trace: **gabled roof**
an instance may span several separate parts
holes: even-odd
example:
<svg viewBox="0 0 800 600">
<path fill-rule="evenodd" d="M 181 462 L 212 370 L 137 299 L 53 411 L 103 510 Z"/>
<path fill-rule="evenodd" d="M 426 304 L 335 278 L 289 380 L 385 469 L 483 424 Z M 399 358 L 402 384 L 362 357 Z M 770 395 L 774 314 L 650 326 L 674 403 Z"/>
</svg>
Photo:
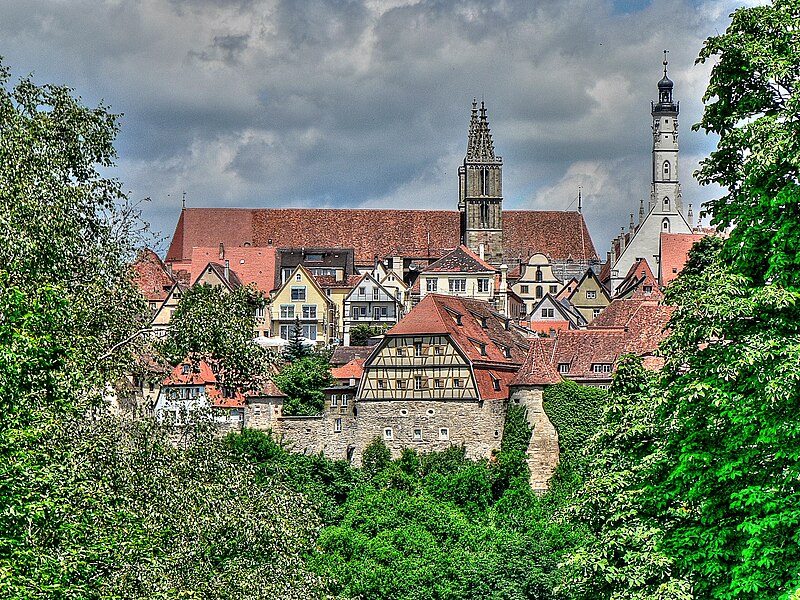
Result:
<svg viewBox="0 0 800 600">
<path fill-rule="evenodd" d="M 498 313 L 486 302 L 472 299 L 436 294 L 429 294 L 424 297 L 417 306 L 396 325 L 384 334 L 388 337 L 430 334 L 450 335 L 466 356 L 474 364 L 521 365 L 529 347 L 529 340 L 517 329 L 510 324 L 510 320 Z"/>
<path fill-rule="evenodd" d="M 572 293 L 578 285 L 578 281 L 574 277 L 564 284 L 564 285 L 559 292 L 554 296 L 559 300 L 566 299 L 568 300 Z"/>
<path fill-rule="evenodd" d="M 329 275 L 312 275 L 321 289 L 332 289 L 336 288 L 349 289 L 356 287 L 364 276 L 360 275 L 351 275 L 339 280 L 335 276 Z"/>
<path fill-rule="evenodd" d="M 425 268 L 422 272 L 423 274 L 436 273 L 495 273 L 499 271 L 493 267 L 471 251 L 465 245 L 461 245 L 437 261 Z"/>
<path fill-rule="evenodd" d="M 226 249 L 248 245 L 260 247 L 342 247 L 354 247 L 356 264 L 373 265 L 376 257 L 398 256 L 439 258 L 460 244 L 460 215 L 457 211 L 341 209 L 261 209 L 187 208 L 182 210 L 167 254 L 166 263 L 189 263 L 193 247 L 218 247 L 222 242 Z M 523 259 L 535 252 L 545 253 L 551 260 L 588 260 L 598 258 L 582 214 L 575 212 L 547 211 L 503 211 L 503 247 L 505 260 Z"/>
<path fill-rule="evenodd" d="M 566 299 L 559 300 L 557 297 L 547 293 L 540 300 L 529 314 L 528 320 L 532 323 L 537 322 L 552 322 L 552 320 L 535 318 L 540 309 L 545 306 L 552 306 L 564 320 L 570 324 L 572 328 L 577 329 L 586 325 L 586 320 L 580 312 L 576 310 L 572 304 Z"/>
<path fill-rule="evenodd" d="M 243 286 L 242 282 L 237 274 L 234 270 L 219 263 L 213 262 L 209 262 L 202 270 L 195 279 L 193 285 L 197 283 L 207 272 L 213 273 L 223 285 L 231 291 L 234 291 Z"/>
<path fill-rule="evenodd" d="M 546 344 L 542 338 L 536 338 L 532 341 L 530 349 L 522 366 L 511 383 L 512 386 L 534 386 L 553 385 L 561 382 L 562 378 L 555 369 L 552 363 L 552 345 L 548 344 L 551 348 L 546 348 Z"/>
<path fill-rule="evenodd" d="M 134 273 L 133 281 L 148 301 L 153 302 L 161 302 L 166 298 L 176 280 L 155 252 L 147 247 L 139 252 L 136 261 L 131 265 Z"/>
<path fill-rule="evenodd" d="M 629 298 L 635 296 L 639 299 L 648 299 L 656 301 L 663 299 L 663 295 L 654 276 L 647 260 L 639 258 L 633 264 L 624 278 L 617 287 L 615 298 Z M 649 287 L 650 291 L 645 293 L 645 287 Z"/>
<path fill-rule="evenodd" d="M 365 358 L 355 358 L 344 365 L 340 367 L 333 367 L 331 370 L 332 377 L 337 380 L 344 379 L 354 379 L 358 380 L 363 376 Z"/>
<path fill-rule="evenodd" d="M 354 302 L 359 301 L 357 297 L 357 288 L 368 281 L 370 281 L 373 285 L 375 287 L 382 291 L 385 295 L 397 305 L 401 305 L 400 301 L 395 296 L 392 292 L 388 290 L 369 273 L 365 273 L 364 275 L 358 276 L 356 282 L 353 284 L 351 292 L 347 295 L 344 301 L 347 302 Z M 373 301 L 371 295 L 368 301 Z M 360 302 L 364 302 L 363 298 Z M 389 302 L 387 300 L 383 302 Z"/>
<path fill-rule="evenodd" d="M 706 236 L 705 234 L 661 233 L 660 244 L 659 283 L 663 286 L 665 286 L 676 278 L 683 268 L 688 258 L 688 253 L 692 246 Z"/>
<path fill-rule="evenodd" d="M 573 299 L 580 289 L 581 291 L 588 280 L 592 280 L 596 282 L 598 288 L 608 301 L 611 299 L 606 289 L 602 284 L 599 278 L 591 268 L 586 270 L 586 271 L 577 285 L 569 295 L 567 299 L 570 303 L 574 304 Z"/>
<path fill-rule="evenodd" d="M 323 300 L 329 304 L 329 305 L 334 303 L 325 293 L 322 287 L 318 283 L 315 277 L 301 264 L 298 264 L 283 284 L 272 295 L 273 299 L 280 295 L 286 288 L 298 284 L 295 280 L 295 275 L 301 271 L 304 277 L 316 290 Z"/>
<path fill-rule="evenodd" d="M 282 398 L 287 397 L 275 384 L 271 379 L 267 379 L 264 384 L 260 389 L 247 391 L 244 395 L 247 399 L 264 398 Z"/>
<path fill-rule="evenodd" d="M 331 365 L 336 366 L 341 366 L 350 362 L 356 359 L 360 359 L 362 362 L 368 358 L 371 353 L 375 350 L 376 346 L 337 346 L 334 350 L 333 354 L 330 360 Z"/>
<path fill-rule="evenodd" d="M 190 271 L 194 270 L 194 275 L 198 276 L 203 268 L 210 262 L 221 264 L 228 259 L 230 267 L 234 271 L 243 285 L 254 285 L 258 290 L 268 293 L 273 289 L 275 276 L 276 254 L 274 247 L 236 247 L 230 248 L 224 246 L 220 247 L 193 247 L 191 255 L 191 265 L 187 266 Z M 193 282 L 198 277 L 192 277 Z"/>
<path fill-rule="evenodd" d="M 205 360 L 194 362 L 189 360 L 185 360 L 172 369 L 167 377 L 162 380 L 162 386 L 177 385 L 197 385 L 216 384 L 217 380 L 211 368 Z M 187 368 L 188 373 L 184 373 L 184 368 Z"/>
</svg>

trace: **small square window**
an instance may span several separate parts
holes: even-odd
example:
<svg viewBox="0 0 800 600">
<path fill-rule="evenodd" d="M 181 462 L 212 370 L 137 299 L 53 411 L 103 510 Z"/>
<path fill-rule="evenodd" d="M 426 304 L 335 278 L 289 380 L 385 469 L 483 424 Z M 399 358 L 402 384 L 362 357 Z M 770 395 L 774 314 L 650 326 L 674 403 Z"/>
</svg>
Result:
<svg viewBox="0 0 800 600">
<path fill-rule="evenodd" d="M 386 380 L 380 379 L 378 380 L 377 381 L 377 385 L 378 389 L 386 389 Z"/>
<path fill-rule="evenodd" d="M 443 388 L 444 386 L 444 380 L 442 379 L 436 379 L 435 378 L 434 383 L 435 388 Z"/>
<path fill-rule="evenodd" d="M 393 440 L 393 432 L 392 428 L 385 428 L 383 432 L 385 441 L 386 440 Z"/>
<path fill-rule="evenodd" d="M 445 441 L 449 440 L 449 429 L 447 428 L 440 428 L 439 431 L 439 439 Z"/>
<path fill-rule="evenodd" d="M 188 364 L 183 364 L 182 367 L 182 374 L 186 375 L 190 373 L 190 365 Z"/>
<path fill-rule="evenodd" d="M 568 363 L 559 363 L 558 366 L 558 372 L 562 374 L 564 374 L 569 373 L 570 369 L 570 364 Z"/>
<path fill-rule="evenodd" d="M 422 439 L 422 433 L 421 429 L 414 429 L 413 432 L 413 440 L 416 441 L 421 441 Z"/>
<path fill-rule="evenodd" d="M 453 379 L 453 386 L 456 388 L 461 388 L 462 386 L 462 380 L 460 379 Z"/>
<path fill-rule="evenodd" d="M 405 347 L 397 347 L 396 350 L 396 355 L 399 356 L 404 356 L 406 355 L 406 351 Z"/>
<path fill-rule="evenodd" d="M 527 285 L 521 285 L 520 288 L 520 293 L 523 294 L 529 294 L 529 286 Z"/>
<path fill-rule="evenodd" d="M 302 279 L 302 277 L 300 273 L 297 273 L 295 279 L 297 281 L 301 281 Z"/>
<path fill-rule="evenodd" d="M 427 278 L 426 281 L 426 291 L 429 292 L 436 292 L 437 290 L 437 279 L 433 278 Z"/>
<path fill-rule="evenodd" d="M 444 354 L 444 349 L 442 346 L 438 346 L 438 345 L 434 347 L 434 354 L 438 356 L 440 356 Z"/>
<path fill-rule="evenodd" d="M 404 380 L 398 380 L 397 379 L 396 384 L 397 389 L 406 389 L 407 385 L 407 382 Z"/>
<path fill-rule="evenodd" d="M 586 293 L 586 298 L 589 299 L 596 299 L 596 291 L 594 290 L 587 290 Z"/>
</svg>

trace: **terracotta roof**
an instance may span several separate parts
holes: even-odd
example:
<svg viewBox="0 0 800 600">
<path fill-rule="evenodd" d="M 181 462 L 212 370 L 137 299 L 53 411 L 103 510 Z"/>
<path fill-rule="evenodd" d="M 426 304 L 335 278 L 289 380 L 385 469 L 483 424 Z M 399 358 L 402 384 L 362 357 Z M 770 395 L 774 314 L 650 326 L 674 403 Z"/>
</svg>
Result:
<svg viewBox="0 0 800 600">
<path fill-rule="evenodd" d="M 194 363 L 187 360 L 173 368 L 169 376 L 162 381 L 162 385 L 195 385 L 216 384 L 216 378 L 211 368 L 205 360 Z M 184 373 L 184 366 L 188 366 L 188 373 Z"/>
<path fill-rule="evenodd" d="M 552 260 L 597 260 L 597 254 L 593 242 L 582 214 L 577 212 L 547 211 L 503 211 L 503 252 L 504 260 L 521 259 L 528 257 L 535 253 L 543 253 Z"/>
<path fill-rule="evenodd" d="M 495 273 L 499 271 L 493 267 L 463 245 L 460 246 L 437 261 L 425 268 L 422 273 Z"/>
<path fill-rule="evenodd" d="M 132 266 L 134 274 L 133 281 L 148 301 L 153 302 L 165 300 L 175 281 L 165 265 L 154 251 L 146 248 L 140 252 Z"/>
<path fill-rule="evenodd" d="M 642 300 L 650 300 L 659 301 L 663 299 L 663 294 L 660 289 L 657 281 L 649 265 L 648 261 L 643 258 L 639 258 L 633 264 L 624 278 L 617 287 L 615 297 L 620 298 L 628 298 L 635 297 Z M 650 291 L 645 293 L 645 287 L 649 287 Z"/>
<path fill-rule="evenodd" d="M 198 280 L 207 269 L 213 271 L 222 282 L 227 284 L 227 285 L 231 290 L 235 290 L 243 286 L 243 284 L 235 270 L 229 267 L 226 278 L 225 265 L 215 262 L 209 262 L 198 276 Z M 197 284 L 197 279 L 193 282 Z"/>
<path fill-rule="evenodd" d="M 335 276 L 329 275 L 312 275 L 319 286 L 324 289 L 329 288 L 344 288 L 353 289 L 366 275 L 351 275 L 344 278 L 337 280 Z"/>
<path fill-rule="evenodd" d="M 665 286 L 676 278 L 683 268 L 688 258 L 688 252 L 695 243 L 707 236 L 703 234 L 661 233 L 660 244 L 660 285 Z"/>
<path fill-rule="evenodd" d="M 345 379 L 354 379 L 359 380 L 363 374 L 363 367 L 365 360 L 364 358 L 357 358 L 350 361 L 346 364 L 340 367 L 332 367 L 331 372 L 333 378 L 338 380 Z"/>
<path fill-rule="evenodd" d="M 571 295 L 574 290 L 578 285 L 578 281 L 573 277 L 572 279 L 565 283 L 559 292 L 555 296 L 557 300 L 568 299 Z"/>
<path fill-rule="evenodd" d="M 460 243 L 460 215 L 458 211 L 339 209 L 303 209 L 299 208 L 265 209 L 187 208 L 181 212 L 166 259 L 170 263 L 189 263 L 193 247 L 217 247 L 221 243 L 228 249 L 249 244 L 260 247 L 344 247 L 353 247 L 357 264 L 374 265 L 375 257 L 398 256 L 416 257 L 420 259 L 439 258 Z M 555 260 L 587 260 L 596 258 L 596 252 L 582 215 L 576 212 L 544 211 L 503 211 L 504 257 L 508 260 L 525 257 L 539 251 Z"/>
<path fill-rule="evenodd" d="M 340 346 L 336 347 L 330 360 L 331 365 L 336 366 L 342 366 L 356 359 L 362 360 L 362 364 L 376 348 L 376 346 Z"/>
<path fill-rule="evenodd" d="M 429 294 L 390 330 L 386 332 L 385 336 L 400 336 L 426 334 L 449 334 L 473 364 L 488 363 L 500 365 L 519 365 L 523 362 L 529 346 L 529 341 L 520 331 L 510 326 L 506 329 L 507 319 L 498 313 L 486 302 L 472 299 L 436 294 Z"/>
<path fill-rule="evenodd" d="M 275 277 L 276 252 L 274 247 L 224 247 L 221 258 L 220 247 L 193 247 L 191 255 L 191 264 L 187 266 L 189 271 L 195 273 L 192 282 L 209 262 L 228 260 L 231 269 L 236 273 L 242 284 L 247 285 L 253 284 L 260 291 L 269 292 L 273 289 Z"/>
<path fill-rule="evenodd" d="M 287 397 L 275 384 L 271 379 L 268 379 L 260 389 L 245 392 L 245 397 L 249 399 L 250 398 L 277 397 Z"/>
<path fill-rule="evenodd" d="M 541 338 L 536 338 L 532 341 L 530 349 L 524 363 L 510 384 L 513 386 L 534 385 L 540 386 L 547 385 L 553 385 L 561 382 L 562 378 L 555 369 L 552 363 L 552 344 L 548 344 L 549 348 L 546 349 L 544 340 Z"/>
</svg>

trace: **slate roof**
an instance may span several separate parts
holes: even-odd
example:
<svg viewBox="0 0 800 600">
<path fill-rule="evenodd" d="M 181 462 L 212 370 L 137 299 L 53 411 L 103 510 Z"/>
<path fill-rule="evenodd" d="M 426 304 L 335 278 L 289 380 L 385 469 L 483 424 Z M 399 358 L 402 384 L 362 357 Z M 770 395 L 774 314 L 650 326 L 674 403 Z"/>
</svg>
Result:
<svg viewBox="0 0 800 600">
<path fill-rule="evenodd" d="M 356 359 L 366 360 L 373 351 L 375 350 L 376 346 L 337 346 L 334 350 L 333 354 L 330 360 L 331 366 L 341 366 Z"/>
<path fill-rule="evenodd" d="M 683 268 L 688 258 L 688 252 L 695 243 L 707 236 L 703 234 L 661 233 L 660 244 L 660 285 L 665 286 L 676 278 Z"/>
<path fill-rule="evenodd" d="M 182 210 L 165 261 L 178 264 L 190 262 L 192 247 L 217 247 L 222 242 L 227 249 L 248 244 L 258 247 L 352 247 L 355 251 L 355 261 L 361 265 L 374 265 L 375 257 L 400 256 L 424 258 L 439 258 L 460 244 L 460 213 L 456 211 L 357 209 L 319 209 L 287 208 L 263 209 L 187 208 Z M 504 258 L 509 261 L 522 260 L 536 252 L 544 253 L 554 260 L 579 260 L 596 258 L 596 252 L 583 216 L 576 212 L 548 211 L 503 211 Z"/>
<path fill-rule="evenodd" d="M 425 268 L 422 272 L 423 274 L 432 273 L 497 273 L 499 269 L 496 269 L 467 248 L 466 246 L 461 245 L 442 258 Z"/>
<path fill-rule="evenodd" d="M 242 284 L 247 285 L 253 284 L 258 290 L 269 293 L 273 288 L 275 276 L 276 254 L 275 247 L 236 247 L 223 249 L 223 258 L 220 258 L 220 247 L 192 247 L 190 272 L 193 272 L 192 282 L 210 261 L 219 263 L 225 260 L 229 260 L 230 269 L 234 271 Z"/>
</svg>

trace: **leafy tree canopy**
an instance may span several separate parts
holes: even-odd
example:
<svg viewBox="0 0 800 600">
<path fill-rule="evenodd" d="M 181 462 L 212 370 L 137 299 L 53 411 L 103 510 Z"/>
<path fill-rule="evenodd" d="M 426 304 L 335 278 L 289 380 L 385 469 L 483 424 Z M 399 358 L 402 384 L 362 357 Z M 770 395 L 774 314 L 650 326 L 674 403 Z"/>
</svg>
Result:
<svg viewBox="0 0 800 600">
<path fill-rule="evenodd" d="M 378 326 L 374 327 L 364 324 L 360 324 L 350 330 L 350 344 L 353 346 L 366 346 L 370 338 L 376 336 L 380 335 L 386 331 L 385 327 Z"/>
<path fill-rule="evenodd" d="M 314 354 L 299 359 L 284 365 L 278 373 L 273 376 L 273 380 L 280 390 L 288 396 L 283 405 L 283 415 L 315 415 L 323 412 L 325 400 L 324 389 L 333 384 L 330 364 L 324 357 Z"/>
</svg>

